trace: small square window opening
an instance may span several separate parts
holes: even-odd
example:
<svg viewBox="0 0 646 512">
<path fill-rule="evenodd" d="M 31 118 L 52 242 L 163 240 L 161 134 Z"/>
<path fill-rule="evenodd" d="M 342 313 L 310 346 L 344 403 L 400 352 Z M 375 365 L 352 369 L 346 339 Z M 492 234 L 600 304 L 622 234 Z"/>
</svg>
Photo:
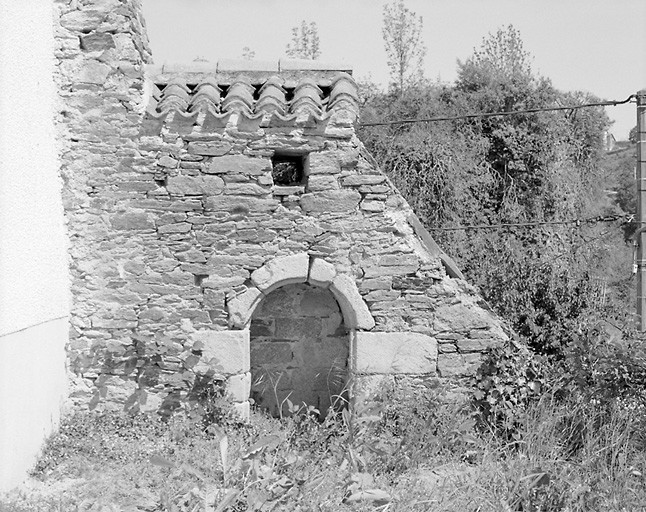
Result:
<svg viewBox="0 0 646 512">
<path fill-rule="evenodd" d="M 275 185 L 285 186 L 296 185 L 301 185 L 305 183 L 304 164 L 304 156 L 300 155 L 275 155 L 272 159 L 272 176 Z"/>
</svg>

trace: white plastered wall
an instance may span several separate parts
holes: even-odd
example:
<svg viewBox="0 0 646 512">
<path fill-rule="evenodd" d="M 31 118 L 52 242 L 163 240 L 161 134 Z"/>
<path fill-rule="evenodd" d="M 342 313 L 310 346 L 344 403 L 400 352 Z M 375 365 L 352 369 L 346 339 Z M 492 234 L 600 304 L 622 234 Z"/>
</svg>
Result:
<svg viewBox="0 0 646 512">
<path fill-rule="evenodd" d="M 54 121 L 56 91 L 53 78 L 54 64 L 53 7 L 51 0 L 0 0 L 0 490 L 10 489 L 22 481 L 35 461 L 44 439 L 57 426 L 66 389 L 65 358 L 64 350 L 68 335 L 69 289 L 65 232 Z"/>
</svg>

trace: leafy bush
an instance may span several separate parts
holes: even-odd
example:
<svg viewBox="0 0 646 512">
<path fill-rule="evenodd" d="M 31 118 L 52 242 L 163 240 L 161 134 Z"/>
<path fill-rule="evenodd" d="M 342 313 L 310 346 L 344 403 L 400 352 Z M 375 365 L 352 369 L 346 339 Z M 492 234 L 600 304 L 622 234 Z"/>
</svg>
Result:
<svg viewBox="0 0 646 512">
<path fill-rule="evenodd" d="M 520 429 L 524 425 L 528 406 L 537 401 L 546 390 L 548 369 L 546 357 L 535 354 L 526 347 L 511 342 L 492 349 L 478 369 L 475 378 L 474 404 L 477 410 L 480 426 L 492 430 L 494 434 L 504 439 L 518 441 L 521 437 Z"/>
<path fill-rule="evenodd" d="M 627 339 L 610 342 L 602 330 L 594 327 L 578 336 L 576 342 L 569 347 L 564 367 L 565 371 L 561 375 L 561 381 L 568 386 L 569 393 L 577 393 L 585 399 L 611 408 L 617 404 L 642 411 L 646 408 L 646 352 L 641 339 L 634 334 L 628 335 Z"/>
</svg>

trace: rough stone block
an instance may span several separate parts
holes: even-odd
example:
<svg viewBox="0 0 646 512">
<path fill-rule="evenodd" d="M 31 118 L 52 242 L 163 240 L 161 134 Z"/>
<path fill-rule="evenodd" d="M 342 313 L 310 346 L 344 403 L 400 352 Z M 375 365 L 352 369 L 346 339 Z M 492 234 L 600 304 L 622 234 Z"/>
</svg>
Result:
<svg viewBox="0 0 646 512">
<path fill-rule="evenodd" d="M 313 258 L 310 265 L 309 274 L 307 281 L 312 285 L 327 288 L 332 282 L 336 276 L 336 270 L 333 264 L 329 263 L 322 259 L 318 258 Z"/>
<path fill-rule="evenodd" d="M 354 329 L 371 330 L 375 325 L 375 321 L 360 294 L 353 279 L 346 275 L 341 274 L 335 277 L 330 286 L 330 290 L 335 297 L 343 313 L 344 321 L 347 328 Z"/>
<path fill-rule="evenodd" d="M 105 83 L 107 77 L 111 70 L 111 66 L 92 60 L 85 63 L 81 69 L 77 79 L 81 83 L 97 84 L 98 85 Z"/>
<path fill-rule="evenodd" d="M 300 200 L 302 209 L 307 212 L 347 212 L 355 210 L 361 199 L 361 195 L 357 192 L 353 190 L 339 190 L 337 191 L 332 191 L 309 193 L 303 195 Z"/>
<path fill-rule="evenodd" d="M 264 297 L 264 295 L 258 288 L 252 287 L 247 290 L 243 293 L 228 301 L 229 321 L 230 327 L 237 328 L 243 328 L 247 326 L 255 309 L 258 304 Z"/>
<path fill-rule="evenodd" d="M 115 182 L 114 184 L 119 191 L 128 192 L 148 192 L 157 190 L 157 185 L 152 181 L 124 181 L 122 182 Z"/>
<path fill-rule="evenodd" d="M 271 198 L 260 198 L 249 196 L 238 196 L 221 195 L 213 197 L 208 197 L 206 201 L 206 210 L 224 211 L 229 213 L 246 215 L 250 213 L 267 213 L 276 210 L 280 204 L 279 200 Z"/>
<path fill-rule="evenodd" d="M 103 12 L 95 9 L 88 9 L 82 11 L 78 10 L 74 10 L 61 16 L 60 23 L 64 28 L 74 32 L 89 32 L 97 28 L 107 16 L 107 12 Z"/>
<path fill-rule="evenodd" d="M 438 332 L 448 331 L 459 332 L 485 328 L 494 325 L 494 320 L 493 315 L 479 307 L 462 303 L 439 307 L 436 311 L 434 329 Z"/>
<path fill-rule="evenodd" d="M 250 354 L 249 349 L 250 343 L 249 330 L 245 329 L 243 330 L 230 330 L 224 331 L 206 330 L 202 330 L 191 333 L 190 337 L 193 342 L 198 341 L 202 343 L 202 359 L 207 365 L 211 361 L 226 375 L 233 375 L 245 373 L 250 371 Z"/>
<path fill-rule="evenodd" d="M 423 334 L 411 332 L 378 332 L 372 333 L 356 332 L 355 337 L 356 359 L 356 372 L 370 374 L 435 374 L 437 366 L 438 353 L 437 342 L 434 338 Z"/>
<path fill-rule="evenodd" d="M 461 353 L 483 352 L 484 351 L 493 344 L 493 340 L 481 339 L 476 339 L 462 338 L 457 341 L 457 347 Z"/>
<path fill-rule="evenodd" d="M 336 177 L 332 175 L 312 175 L 308 177 L 307 188 L 307 192 L 316 192 L 334 190 L 338 190 L 340 187 L 338 181 Z"/>
<path fill-rule="evenodd" d="M 390 290 L 392 286 L 392 278 L 389 276 L 381 276 L 383 277 L 371 278 L 366 278 L 361 282 L 360 289 L 365 291 L 380 290 Z"/>
<path fill-rule="evenodd" d="M 140 408 L 141 412 L 146 413 L 152 413 L 160 411 L 163 403 L 162 397 L 158 394 L 148 392 L 143 399 L 143 403 L 140 403 Z"/>
<path fill-rule="evenodd" d="M 280 186 L 276 185 L 272 187 L 272 194 L 279 196 L 285 196 L 302 194 L 305 190 L 305 186 Z"/>
<path fill-rule="evenodd" d="M 336 174 L 341 172 L 340 163 L 335 153 L 331 151 L 325 151 L 321 152 L 316 152 L 309 155 L 309 175 L 322 174 Z"/>
<path fill-rule="evenodd" d="M 275 337 L 275 323 L 274 319 L 264 319 L 254 318 L 250 326 L 250 332 L 252 338 L 263 337 Z"/>
<path fill-rule="evenodd" d="M 331 293 L 323 288 L 313 288 L 305 292 L 301 298 L 299 306 L 302 314 L 305 316 L 311 316 L 324 319 L 326 332 L 334 332 L 342 320 L 341 313 L 338 304 Z"/>
<path fill-rule="evenodd" d="M 81 49 L 88 51 L 101 51 L 116 47 L 112 34 L 106 33 L 95 33 L 91 34 L 80 36 L 80 43 Z"/>
<path fill-rule="evenodd" d="M 363 267 L 365 278 L 370 278 L 394 276 L 402 276 L 416 273 L 419 267 L 418 265 L 401 265 L 385 266 L 376 265 L 370 266 Z"/>
<path fill-rule="evenodd" d="M 203 156 L 212 156 L 219 157 L 227 154 L 232 150 L 233 145 L 227 142 L 221 142 L 218 141 L 214 142 L 190 142 L 188 145 L 188 153 Z"/>
<path fill-rule="evenodd" d="M 169 168 L 173 169 L 177 167 L 179 161 L 167 155 L 163 155 L 157 162 L 157 165 L 161 167 Z"/>
<path fill-rule="evenodd" d="M 366 185 L 358 187 L 359 192 L 367 194 L 386 194 L 391 191 L 388 185 Z"/>
<path fill-rule="evenodd" d="M 168 178 L 167 189 L 171 194 L 184 195 L 217 195 L 221 194 L 224 188 L 224 181 L 218 176 L 177 176 Z"/>
<path fill-rule="evenodd" d="M 201 285 L 204 289 L 227 290 L 231 289 L 244 283 L 246 279 L 245 277 L 239 275 L 231 276 L 221 277 L 217 275 L 210 275 L 209 277 L 203 280 Z"/>
<path fill-rule="evenodd" d="M 251 280 L 257 288 L 266 294 L 279 287 L 287 284 L 302 283 L 307 281 L 309 270 L 309 257 L 307 253 L 300 253 L 295 255 L 280 257 L 270 261 L 268 263 L 251 274 Z"/>
<path fill-rule="evenodd" d="M 379 257 L 378 262 L 379 265 L 388 266 L 399 266 L 412 265 L 416 266 L 419 265 L 419 261 L 418 257 L 414 254 L 408 253 L 400 253 L 396 254 L 387 254 Z"/>
<path fill-rule="evenodd" d="M 363 200 L 360 205 L 360 209 L 367 212 L 380 212 L 385 210 L 385 205 L 382 201 L 377 201 Z"/>
<path fill-rule="evenodd" d="M 251 386 L 251 374 L 248 372 L 242 374 L 234 375 L 228 378 L 226 384 L 226 394 L 231 401 L 238 402 L 246 402 L 249 398 Z"/>
<path fill-rule="evenodd" d="M 220 309 L 224 307 L 225 303 L 225 294 L 223 291 L 219 291 L 211 289 L 204 289 L 203 292 L 204 301 L 203 303 L 206 309 Z"/>
<path fill-rule="evenodd" d="M 175 233 L 186 233 L 190 231 L 193 226 L 189 223 L 185 222 L 179 222 L 181 223 L 169 224 L 163 225 L 158 227 L 158 233 L 162 234 Z"/>
<path fill-rule="evenodd" d="M 250 404 L 248 400 L 243 402 L 237 402 L 232 405 L 232 409 L 235 414 L 243 421 L 247 422 L 250 418 Z"/>
<path fill-rule="evenodd" d="M 228 183 L 225 188 L 224 193 L 230 195 L 260 196 L 265 196 L 271 193 L 271 189 L 259 185 L 255 183 Z"/>
<path fill-rule="evenodd" d="M 373 185 L 377 185 L 383 183 L 387 178 L 383 175 L 351 175 L 343 178 L 342 183 L 343 186 L 350 186 Z"/>
<path fill-rule="evenodd" d="M 276 318 L 276 337 L 287 340 L 301 341 L 310 337 L 317 339 L 321 336 L 322 326 L 320 318 L 313 317 L 307 318 L 298 317 L 300 318 Z"/>
<path fill-rule="evenodd" d="M 155 226 L 151 216 L 147 213 L 143 212 L 130 212 L 111 216 L 110 221 L 113 229 L 120 230 L 145 230 L 154 229 Z"/>
<path fill-rule="evenodd" d="M 107 390 L 106 397 L 109 402 L 118 403 L 124 403 L 137 391 L 137 384 L 132 380 L 128 380 L 118 376 L 110 376 L 105 379 L 103 384 Z"/>
<path fill-rule="evenodd" d="M 254 362 L 254 366 L 258 365 L 267 366 L 277 366 L 282 368 L 292 362 L 294 357 L 293 350 L 293 344 L 290 342 L 277 342 L 254 342 L 251 348 L 251 358 Z"/>
<path fill-rule="evenodd" d="M 400 292 L 396 290 L 374 290 L 365 295 L 365 300 L 369 302 L 382 301 L 391 301 L 397 299 L 401 296 Z M 406 299 L 410 301 L 409 297 Z"/>
<path fill-rule="evenodd" d="M 271 160 L 264 158 L 254 158 L 242 155 L 228 155 L 214 158 L 204 172 L 211 174 L 244 174 L 258 176 L 262 175 L 271 170 Z"/>
</svg>

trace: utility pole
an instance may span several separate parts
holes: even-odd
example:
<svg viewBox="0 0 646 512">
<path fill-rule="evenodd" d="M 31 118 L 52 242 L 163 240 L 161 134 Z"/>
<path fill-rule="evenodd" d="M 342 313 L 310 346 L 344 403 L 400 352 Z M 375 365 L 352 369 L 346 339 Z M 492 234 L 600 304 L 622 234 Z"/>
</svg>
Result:
<svg viewBox="0 0 646 512">
<path fill-rule="evenodd" d="M 646 331 L 646 250 L 646 132 L 646 88 L 636 93 L 637 103 L 637 151 L 636 174 L 638 196 L 637 201 L 637 215 L 638 229 L 635 235 L 635 242 L 637 246 L 636 263 L 637 269 L 637 326 L 640 331 Z"/>
</svg>

